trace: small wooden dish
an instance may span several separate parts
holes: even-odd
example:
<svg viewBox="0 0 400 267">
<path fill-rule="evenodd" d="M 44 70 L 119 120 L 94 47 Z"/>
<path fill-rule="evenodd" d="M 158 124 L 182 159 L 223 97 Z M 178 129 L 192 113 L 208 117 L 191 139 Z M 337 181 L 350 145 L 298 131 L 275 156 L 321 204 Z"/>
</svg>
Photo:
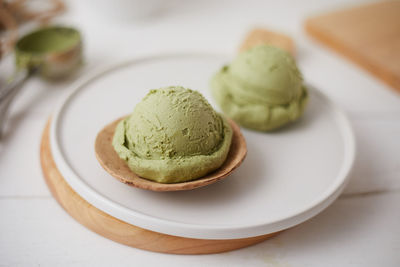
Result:
<svg viewBox="0 0 400 267">
<path fill-rule="evenodd" d="M 281 33 L 275 32 L 262 28 L 255 28 L 247 34 L 246 38 L 242 43 L 239 49 L 239 53 L 261 44 L 267 44 L 278 47 L 289 52 L 292 56 L 296 56 L 296 50 L 294 41 L 288 36 Z"/>
<path fill-rule="evenodd" d="M 240 131 L 240 128 L 233 121 L 228 119 L 230 125 L 233 131 L 232 142 L 227 158 L 223 165 L 215 171 L 201 178 L 187 182 L 168 184 L 159 183 L 141 177 L 131 171 L 125 161 L 119 158 L 112 145 L 112 140 L 116 126 L 123 119 L 119 119 L 107 125 L 107 126 L 98 133 L 95 143 L 95 148 L 96 156 L 101 165 L 107 172 L 120 181 L 128 185 L 143 189 L 154 191 L 173 191 L 188 190 L 208 185 L 216 182 L 230 175 L 243 161 L 247 153 L 246 141 Z"/>
</svg>

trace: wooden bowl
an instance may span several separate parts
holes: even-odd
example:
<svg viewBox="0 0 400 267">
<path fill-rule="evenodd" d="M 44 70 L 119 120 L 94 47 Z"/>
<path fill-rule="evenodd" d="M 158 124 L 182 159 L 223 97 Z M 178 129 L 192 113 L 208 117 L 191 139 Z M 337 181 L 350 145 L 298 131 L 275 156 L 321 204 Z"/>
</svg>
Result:
<svg viewBox="0 0 400 267">
<path fill-rule="evenodd" d="M 243 161 L 247 153 L 247 149 L 245 140 L 236 123 L 229 119 L 227 119 L 233 131 L 232 141 L 227 158 L 221 167 L 215 171 L 205 176 L 198 179 L 186 182 L 167 184 L 155 182 L 141 177 L 131 171 L 125 161 L 119 158 L 112 145 L 112 140 L 116 126 L 123 119 L 119 119 L 107 125 L 107 126 L 98 133 L 95 143 L 95 148 L 96 156 L 101 165 L 107 172 L 120 181 L 128 185 L 143 189 L 155 191 L 173 191 L 188 190 L 208 185 L 216 182 L 229 176 Z"/>
</svg>

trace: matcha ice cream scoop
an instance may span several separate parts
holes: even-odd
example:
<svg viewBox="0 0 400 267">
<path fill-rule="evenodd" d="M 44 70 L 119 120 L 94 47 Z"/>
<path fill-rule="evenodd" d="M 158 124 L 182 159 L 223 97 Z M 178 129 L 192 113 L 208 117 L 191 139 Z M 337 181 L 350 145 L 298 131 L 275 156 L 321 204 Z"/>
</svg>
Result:
<svg viewBox="0 0 400 267">
<path fill-rule="evenodd" d="M 261 45 L 255 47 L 240 54 L 237 57 L 230 65 L 224 67 L 212 78 L 211 83 L 212 90 L 214 97 L 224 112 L 228 116 L 243 126 L 249 128 L 261 131 L 268 131 L 273 130 L 299 118 L 302 114 L 306 105 L 308 97 L 307 90 L 303 83 L 302 76 L 298 69 L 294 60 L 290 54 L 278 48 L 266 45 Z"/>
<path fill-rule="evenodd" d="M 223 165 L 229 151 L 232 137 L 232 130 L 228 123 L 223 117 L 216 113 L 204 97 L 198 92 L 180 87 L 168 87 L 155 90 L 151 90 L 134 109 L 133 113 L 118 124 L 113 139 L 113 147 L 121 159 L 125 160 L 132 171 L 142 177 L 162 183 L 174 183 L 188 181 L 201 177 Z"/>
</svg>

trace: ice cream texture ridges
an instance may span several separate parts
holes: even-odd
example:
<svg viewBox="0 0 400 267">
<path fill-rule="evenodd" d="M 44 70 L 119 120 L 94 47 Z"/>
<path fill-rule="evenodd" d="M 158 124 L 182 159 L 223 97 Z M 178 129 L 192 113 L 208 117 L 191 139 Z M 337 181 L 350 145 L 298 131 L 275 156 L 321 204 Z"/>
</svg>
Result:
<svg viewBox="0 0 400 267">
<path fill-rule="evenodd" d="M 294 60 L 290 54 L 278 48 L 266 45 L 260 45 L 239 54 L 231 64 L 223 67 L 211 80 L 212 93 L 217 102 L 226 115 L 245 127 L 261 131 L 268 131 L 276 129 L 286 124 L 299 118 L 303 113 L 308 100 L 307 88 L 303 84 L 303 78 Z"/>
<path fill-rule="evenodd" d="M 201 177 L 221 166 L 225 160 L 229 151 L 232 137 L 232 130 L 227 121 L 213 109 L 207 101 L 199 92 L 175 86 L 152 90 L 137 104 L 132 113 L 118 124 L 113 137 L 113 147 L 121 159 L 125 160 L 132 171 L 142 177 L 163 183 L 172 183 L 188 181 Z"/>
</svg>

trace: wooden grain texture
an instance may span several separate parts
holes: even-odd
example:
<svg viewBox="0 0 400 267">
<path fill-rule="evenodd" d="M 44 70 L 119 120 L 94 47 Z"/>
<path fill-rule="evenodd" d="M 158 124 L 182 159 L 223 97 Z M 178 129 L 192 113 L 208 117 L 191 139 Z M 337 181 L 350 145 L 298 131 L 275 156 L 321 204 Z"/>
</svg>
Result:
<svg viewBox="0 0 400 267">
<path fill-rule="evenodd" d="M 126 162 L 119 158 L 112 145 L 112 139 L 117 125 L 121 119 L 119 119 L 104 127 L 96 137 L 95 146 L 96 157 L 103 168 L 114 177 L 125 184 L 143 189 L 155 191 L 172 191 L 189 190 L 214 183 L 227 177 L 242 163 L 246 156 L 247 152 L 247 148 L 245 140 L 240 131 L 240 129 L 233 120 L 228 119 L 233 132 L 232 141 L 229 152 L 225 161 L 222 166 L 215 171 L 201 178 L 186 182 L 167 184 L 160 183 L 145 179 L 139 176 L 130 170 Z"/>
<path fill-rule="evenodd" d="M 265 44 L 275 46 L 287 51 L 295 57 L 296 51 L 295 44 L 291 38 L 281 33 L 271 31 L 267 29 L 263 28 L 255 28 L 249 32 L 240 46 L 239 51 L 242 52 L 251 48 L 258 45 Z"/>
<path fill-rule="evenodd" d="M 312 36 L 321 42 L 347 57 L 400 92 L 400 1 L 388 1 L 382 2 L 374 3 L 321 15 L 307 19 L 305 23 L 305 30 Z"/>
<path fill-rule="evenodd" d="M 178 237 L 159 233 L 140 228 L 117 219 L 101 211 L 90 204 L 73 191 L 71 187 L 66 183 L 56 166 L 51 153 L 49 136 L 50 120 L 44 130 L 42 137 L 40 149 L 40 155 L 42 170 L 47 184 L 55 198 L 70 215 L 79 222 L 91 230 L 111 240 L 130 246 L 141 249 L 158 252 L 176 254 L 205 254 L 225 252 L 249 246 L 263 241 L 274 236 L 279 233 L 274 233 L 250 238 L 223 240 L 209 240 Z"/>
</svg>

